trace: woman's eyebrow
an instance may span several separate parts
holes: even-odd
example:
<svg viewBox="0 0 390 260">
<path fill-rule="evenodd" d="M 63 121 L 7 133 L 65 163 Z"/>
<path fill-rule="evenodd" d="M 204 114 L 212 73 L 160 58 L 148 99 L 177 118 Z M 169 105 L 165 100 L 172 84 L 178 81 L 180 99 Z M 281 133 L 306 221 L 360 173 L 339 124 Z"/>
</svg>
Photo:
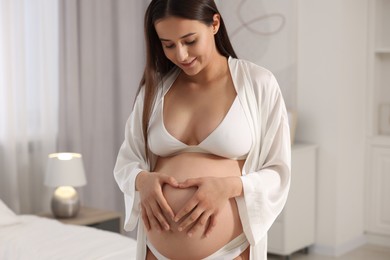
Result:
<svg viewBox="0 0 390 260">
<path fill-rule="evenodd" d="M 180 39 L 181 39 L 197 34 L 195 33 L 188 33 L 188 34 L 181 36 Z M 170 41 L 172 40 L 160 38 L 161 41 Z"/>
</svg>

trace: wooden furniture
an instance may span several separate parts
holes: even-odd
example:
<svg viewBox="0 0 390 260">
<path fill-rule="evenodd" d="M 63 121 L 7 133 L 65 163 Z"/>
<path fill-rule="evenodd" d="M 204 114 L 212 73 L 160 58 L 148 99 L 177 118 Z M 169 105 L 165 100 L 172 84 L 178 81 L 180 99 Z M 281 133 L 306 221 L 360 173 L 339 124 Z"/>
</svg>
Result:
<svg viewBox="0 0 390 260">
<path fill-rule="evenodd" d="M 284 209 L 270 229 L 268 233 L 268 253 L 284 256 L 288 260 L 291 254 L 295 252 L 303 249 L 307 250 L 310 245 L 314 244 L 315 238 L 315 209 L 316 175 L 316 152 L 317 148 L 315 145 L 303 144 L 296 144 L 292 146 L 292 176 L 290 189 L 288 199 Z"/>
<path fill-rule="evenodd" d="M 367 120 L 368 131 L 367 146 L 367 161 L 365 186 L 366 192 L 366 204 L 365 208 L 366 230 L 366 236 L 370 243 L 385 245 L 390 246 L 390 168 L 390 0 L 373 0 L 369 2 L 368 15 L 368 82 L 367 101 L 368 107 Z"/>
<path fill-rule="evenodd" d="M 122 228 L 123 219 L 122 214 L 118 212 L 98 209 L 86 207 L 81 207 L 80 211 L 76 217 L 72 218 L 57 218 L 57 220 L 65 224 L 81 225 L 88 226 L 100 229 L 114 232 L 119 233 L 123 233 L 123 226 Z M 43 214 L 39 214 L 39 216 L 55 219 L 52 213 L 45 213 Z"/>
</svg>

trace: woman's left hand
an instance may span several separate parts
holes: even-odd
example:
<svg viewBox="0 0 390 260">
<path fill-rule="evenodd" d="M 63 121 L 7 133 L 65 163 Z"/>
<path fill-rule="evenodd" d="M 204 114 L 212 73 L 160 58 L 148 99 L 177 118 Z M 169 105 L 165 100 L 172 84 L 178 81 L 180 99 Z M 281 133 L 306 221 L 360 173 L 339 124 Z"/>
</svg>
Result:
<svg viewBox="0 0 390 260">
<path fill-rule="evenodd" d="M 238 190 L 231 186 L 238 182 L 232 182 L 232 178 L 238 179 L 235 177 L 224 177 L 220 178 L 214 177 L 203 177 L 199 178 L 195 178 L 187 179 L 186 181 L 179 184 L 179 188 L 197 187 L 198 188 L 196 192 L 192 197 L 176 215 L 174 219 L 177 222 L 183 218 L 179 226 L 179 232 L 193 225 L 187 233 L 191 237 L 198 229 L 207 224 L 208 220 L 210 220 L 208 225 L 205 230 L 205 236 L 207 237 L 212 231 L 216 225 L 216 217 L 229 200 L 230 198 L 235 196 L 231 191 Z M 242 185 L 240 179 L 238 184 Z"/>
</svg>

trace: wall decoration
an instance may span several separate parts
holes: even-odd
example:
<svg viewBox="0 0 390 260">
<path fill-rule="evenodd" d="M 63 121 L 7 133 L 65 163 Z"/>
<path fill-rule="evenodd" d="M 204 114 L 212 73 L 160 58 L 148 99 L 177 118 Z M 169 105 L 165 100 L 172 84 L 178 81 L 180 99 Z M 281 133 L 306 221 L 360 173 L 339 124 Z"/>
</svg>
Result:
<svg viewBox="0 0 390 260">
<path fill-rule="evenodd" d="M 268 69 L 274 73 L 277 79 L 283 94 L 287 108 L 296 109 L 296 81 L 297 67 L 296 63 L 297 47 L 297 37 L 296 0 L 277 0 L 273 1 L 257 0 L 215 0 L 218 6 L 226 24 L 232 43 L 239 57 L 253 62 Z"/>
</svg>

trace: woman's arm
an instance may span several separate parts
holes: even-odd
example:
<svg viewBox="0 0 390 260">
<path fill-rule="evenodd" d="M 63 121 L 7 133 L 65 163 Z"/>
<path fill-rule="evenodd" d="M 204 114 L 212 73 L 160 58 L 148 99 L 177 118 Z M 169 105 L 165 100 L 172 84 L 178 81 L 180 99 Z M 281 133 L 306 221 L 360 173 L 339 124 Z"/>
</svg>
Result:
<svg viewBox="0 0 390 260">
<path fill-rule="evenodd" d="M 266 233 L 282 210 L 286 202 L 291 180 L 291 144 L 288 120 L 286 109 L 282 95 L 275 77 L 269 72 L 267 79 L 263 81 L 262 87 L 256 88 L 261 94 L 253 96 L 257 97 L 259 121 L 261 125 L 254 151 L 248 159 L 248 163 L 244 166 L 242 179 L 244 196 L 236 199 L 245 233 L 251 245 L 255 245 L 266 236 Z"/>
<path fill-rule="evenodd" d="M 142 210 L 143 220 L 150 219 L 145 223 L 149 229 L 151 222 L 154 226 L 164 227 L 167 222 L 165 218 L 161 218 L 163 210 L 169 214 L 173 214 L 171 209 L 166 202 L 162 194 L 161 189 L 162 183 L 168 182 L 175 187 L 175 182 L 163 175 L 155 173 L 149 176 L 149 172 L 150 167 L 148 159 L 146 157 L 143 133 L 142 129 L 143 93 L 143 88 L 136 99 L 133 110 L 126 124 L 125 131 L 125 139 L 119 151 L 114 171 L 114 177 L 119 187 L 124 194 L 126 211 L 125 226 L 125 230 L 131 230 L 135 228 Z M 151 182 L 161 184 L 159 185 L 153 185 L 154 191 L 147 185 Z"/>
<path fill-rule="evenodd" d="M 291 176 L 290 163 L 290 136 L 288 130 L 288 123 L 283 119 L 279 126 L 277 131 L 274 137 L 266 159 L 262 167 L 257 170 L 250 171 L 241 177 L 243 185 L 243 190 L 244 196 L 240 197 L 236 199 L 243 225 L 244 230 L 249 242 L 253 245 L 257 244 L 266 234 L 268 230 L 282 210 L 286 202 L 289 189 Z"/>
<path fill-rule="evenodd" d="M 124 194 L 126 212 L 125 223 L 125 230 L 133 230 L 136 226 L 138 219 L 141 210 L 139 206 L 140 201 L 139 194 L 135 189 L 135 180 L 139 173 L 150 168 L 145 156 L 144 145 L 141 121 L 142 119 L 143 95 L 143 91 L 141 91 L 137 97 L 132 111 L 126 123 L 125 130 L 125 139 L 120 148 L 114 169 L 114 177 L 120 189 Z"/>
</svg>

